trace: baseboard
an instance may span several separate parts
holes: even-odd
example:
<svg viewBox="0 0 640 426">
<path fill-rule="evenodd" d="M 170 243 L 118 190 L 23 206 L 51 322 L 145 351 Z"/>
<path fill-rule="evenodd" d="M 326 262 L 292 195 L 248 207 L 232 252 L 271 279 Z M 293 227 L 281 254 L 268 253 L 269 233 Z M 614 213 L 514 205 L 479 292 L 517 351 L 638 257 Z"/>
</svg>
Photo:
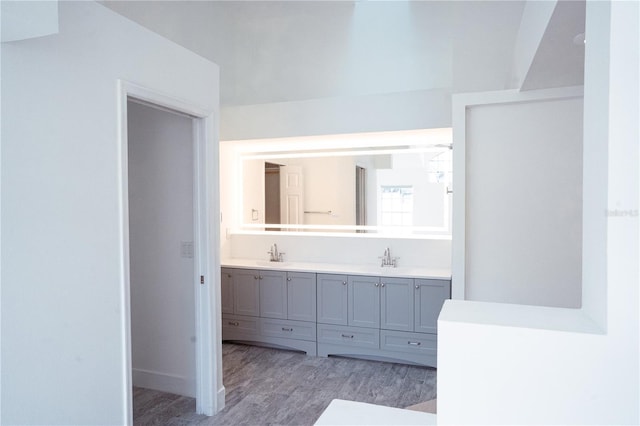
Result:
<svg viewBox="0 0 640 426">
<path fill-rule="evenodd" d="M 225 408 L 225 402 L 226 390 L 224 386 L 222 386 L 218 391 L 216 396 L 217 398 L 217 412 L 218 412 Z"/>
<path fill-rule="evenodd" d="M 186 377 L 148 370 L 132 368 L 132 380 L 134 386 L 166 392 L 195 398 L 195 381 L 187 379 Z"/>
<path fill-rule="evenodd" d="M 419 411 L 428 413 L 437 414 L 437 399 L 434 399 L 416 404 L 406 407 L 407 410 Z"/>
</svg>

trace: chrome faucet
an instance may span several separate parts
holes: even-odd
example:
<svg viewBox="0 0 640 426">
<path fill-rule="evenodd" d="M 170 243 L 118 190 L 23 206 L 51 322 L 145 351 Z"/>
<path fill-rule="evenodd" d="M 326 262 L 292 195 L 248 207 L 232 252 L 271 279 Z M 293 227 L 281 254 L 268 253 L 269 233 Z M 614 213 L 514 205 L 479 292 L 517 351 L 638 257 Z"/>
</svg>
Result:
<svg viewBox="0 0 640 426">
<path fill-rule="evenodd" d="M 286 253 L 282 252 L 278 252 L 277 244 L 274 244 L 271 248 L 271 250 L 267 252 L 270 256 L 270 261 L 275 262 L 282 262 L 283 260 L 283 255 Z"/>
<path fill-rule="evenodd" d="M 386 248 L 384 252 L 383 257 L 379 257 L 381 260 L 381 267 L 394 267 L 394 269 L 397 265 L 397 261 L 398 257 L 391 257 L 391 253 L 389 248 Z"/>
</svg>

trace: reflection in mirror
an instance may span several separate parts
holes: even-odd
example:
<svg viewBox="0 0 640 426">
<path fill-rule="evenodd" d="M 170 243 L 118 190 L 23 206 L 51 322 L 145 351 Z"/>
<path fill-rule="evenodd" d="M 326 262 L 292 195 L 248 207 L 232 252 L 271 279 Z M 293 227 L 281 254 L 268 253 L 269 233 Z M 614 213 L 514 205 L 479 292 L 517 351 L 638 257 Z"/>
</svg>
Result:
<svg viewBox="0 0 640 426">
<path fill-rule="evenodd" d="M 371 233 L 450 235 L 452 164 L 450 128 L 436 131 L 387 132 L 383 134 L 349 135 L 351 140 L 361 139 L 351 145 L 344 143 L 326 148 L 311 144 L 268 150 L 269 144 L 264 142 L 241 153 L 242 181 L 242 229 L 260 231 L 346 232 Z"/>
</svg>

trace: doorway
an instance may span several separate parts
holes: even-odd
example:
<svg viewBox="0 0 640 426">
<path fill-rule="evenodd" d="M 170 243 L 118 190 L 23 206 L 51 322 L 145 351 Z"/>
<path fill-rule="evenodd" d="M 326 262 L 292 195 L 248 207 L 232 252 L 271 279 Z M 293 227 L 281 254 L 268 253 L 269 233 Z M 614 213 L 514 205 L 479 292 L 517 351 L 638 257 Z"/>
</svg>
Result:
<svg viewBox="0 0 640 426">
<path fill-rule="evenodd" d="M 166 250 L 191 270 L 191 282 L 185 285 L 192 289 L 191 303 L 184 318 L 191 318 L 189 327 L 192 332 L 187 338 L 193 347 L 192 356 L 188 356 L 196 368 L 192 382 L 185 380 L 187 392 L 196 394 L 196 413 L 212 416 L 224 407 L 225 390 L 222 381 L 222 350 L 218 332 L 220 312 L 216 308 L 219 304 L 220 291 L 219 286 L 220 279 L 219 235 L 217 216 L 219 209 L 219 192 L 217 177 L 219 152 L 216 138 L 214 110 L 205 109 L 162 93 L 124 81 L 119 79 L 119 144 L 121 151 L 121 248 L 122 298 L 124 307 L 121 324 L 124 338 L 122 349 L 124 404 L 129 424 L 133 422 L 133 366 L 132 312 L 132 281 L 131 260 L 135 261 L 130 254 L 129 139 L 128 127 L 136 125 L 130 122 L 128 110 L 134 102 L 154 110 L 176 115 L 187 120 L 191 129 L 190 138 L 191 171 L 186 173 L 191 179 L 191 205 L 187 216 L 191 216 L 191 239 L 180 237 L 177 246 Z M 177 178 L 166 178 L 159 186 L 163 197 L 175 192 L 184 192 L 172 186 Z M 160 226 L 154 213 L 147 219 L 157 230 Z M 161 250 L 160 246 L 141 251 L 142 255 Z M 151 156 L 144 155 L 143 161 L 155 161 Z M 153 369 L 141 373 L 156 373 Z M 183 286 L 180 291 L 190 292 Z M 175 323 L 167 323 L 171 327 L 176 327 Z M 162 303 L 155 301 L 158 306 L 163 307 Z"/>
<path fill-rule="evenodd" d="M 130 283 L 132 386 L 192 397 L 196 397 L 195 302 L 194 278 L 196 266 L 194 262 L 194 158 L 193 118 L 176 112 L 165 110 L 134 100 L 128 100 L 128 164 Z"/>
<path fill-rule="evenodd" d="M 265 162 L 265 224 L 281 224 L 280 197 L 280 164 Z M 268 231 L 279 231 L 280 227 L 274 228 L 264 228 Z"/>
<path fill-rule="evenodd" d="M 366 205 L 367 207 L 366 198 L 366 194 L 367 190 L 366 185 L 366 169 L 360 166 L 356 166 L 355 174 L 356 180 L 355 184 L 356 188 L 355 192 L 356 196 L 356 226 L 366 226 L 367 224 Z M 357 229 L 356 233 L 364 233 L 363 229 Z"/>
</svg>

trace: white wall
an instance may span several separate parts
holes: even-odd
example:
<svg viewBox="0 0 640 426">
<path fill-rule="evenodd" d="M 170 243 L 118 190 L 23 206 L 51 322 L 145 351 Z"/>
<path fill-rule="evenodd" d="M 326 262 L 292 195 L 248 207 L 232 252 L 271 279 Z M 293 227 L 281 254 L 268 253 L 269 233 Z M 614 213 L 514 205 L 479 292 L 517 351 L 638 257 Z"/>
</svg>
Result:
<svg viewBox="0 0 640 426">
<path fill-rule="evenodd" d="M 156 109 L 130 101 L 128 105 L 130 270 L 132 355 L 133 385 L 192 397 L 196 394 L 194 258 L 193 253 L 194 234 L 193 211 L 194 176 L 192 120 L 187 117 Z"/>
<path fill-rule="evenodd" d="M 2 342 L 2 424 L 123 424 L 127 422 L 124 319 L 121 169 L 118 136 L 117 79 L 125 79 L 216 112 L 218 66 L 148 31 L 93 2 L 59 2 L 60 32 L 56 35 L 2 45 Z"/>
<path fill-rule="evenodd" d="M 640 167 L 638 116 L 640 112 L 637 95 L 640 58 L 638 24 L 640 9 L 637 2 L 588 2 L 587 7 L 587 48 L 585 74 L 583 253 L 583 309 L 562 309 L 462 301 L 446 302 L 439 320 L 438 351 L 438 424 L 638 424 L 640 420 L 639 271 L 638 267 L 640 228 L 638 222 Z"/>
<path fill-rule="evenodd" d="M 511 78 L 511 87 L 521 87 L 534 60 L 537 51 L 558 2 L 554 0 L 541 2 L 535 1 L 527 1 L 525 3 L 515 45 L 513 58 L 514 59 Z"/>
<path fill-rule="evenodd" d="M 515 44 L 516 39 L 526 1 L 451 1 L 454 16 L 452 32 L 452 93 L 461 93 L 494 90 L 500 90 L 509 88 Z M 428 4 L 432 2 L 423 2 Z"/>
<path fill-rule="evenodd" d="M 465 299 L 482 301 L 576 308 L 581 306 L 582 124 L 582 98 L 573 98 L 479 105 L 469 106 L 466 111 L 466 207 L 466 244 Z"/>
<path fill-rule="evenodd" d="M 290 102 L 223 107 L 221 111 L 221 141 L 235 140 L 320 135 L 440 128 L 451 127 L 451 93 L 449 89 L 435 89 L 361 96 L 347 96 Z"/>
</svg>

